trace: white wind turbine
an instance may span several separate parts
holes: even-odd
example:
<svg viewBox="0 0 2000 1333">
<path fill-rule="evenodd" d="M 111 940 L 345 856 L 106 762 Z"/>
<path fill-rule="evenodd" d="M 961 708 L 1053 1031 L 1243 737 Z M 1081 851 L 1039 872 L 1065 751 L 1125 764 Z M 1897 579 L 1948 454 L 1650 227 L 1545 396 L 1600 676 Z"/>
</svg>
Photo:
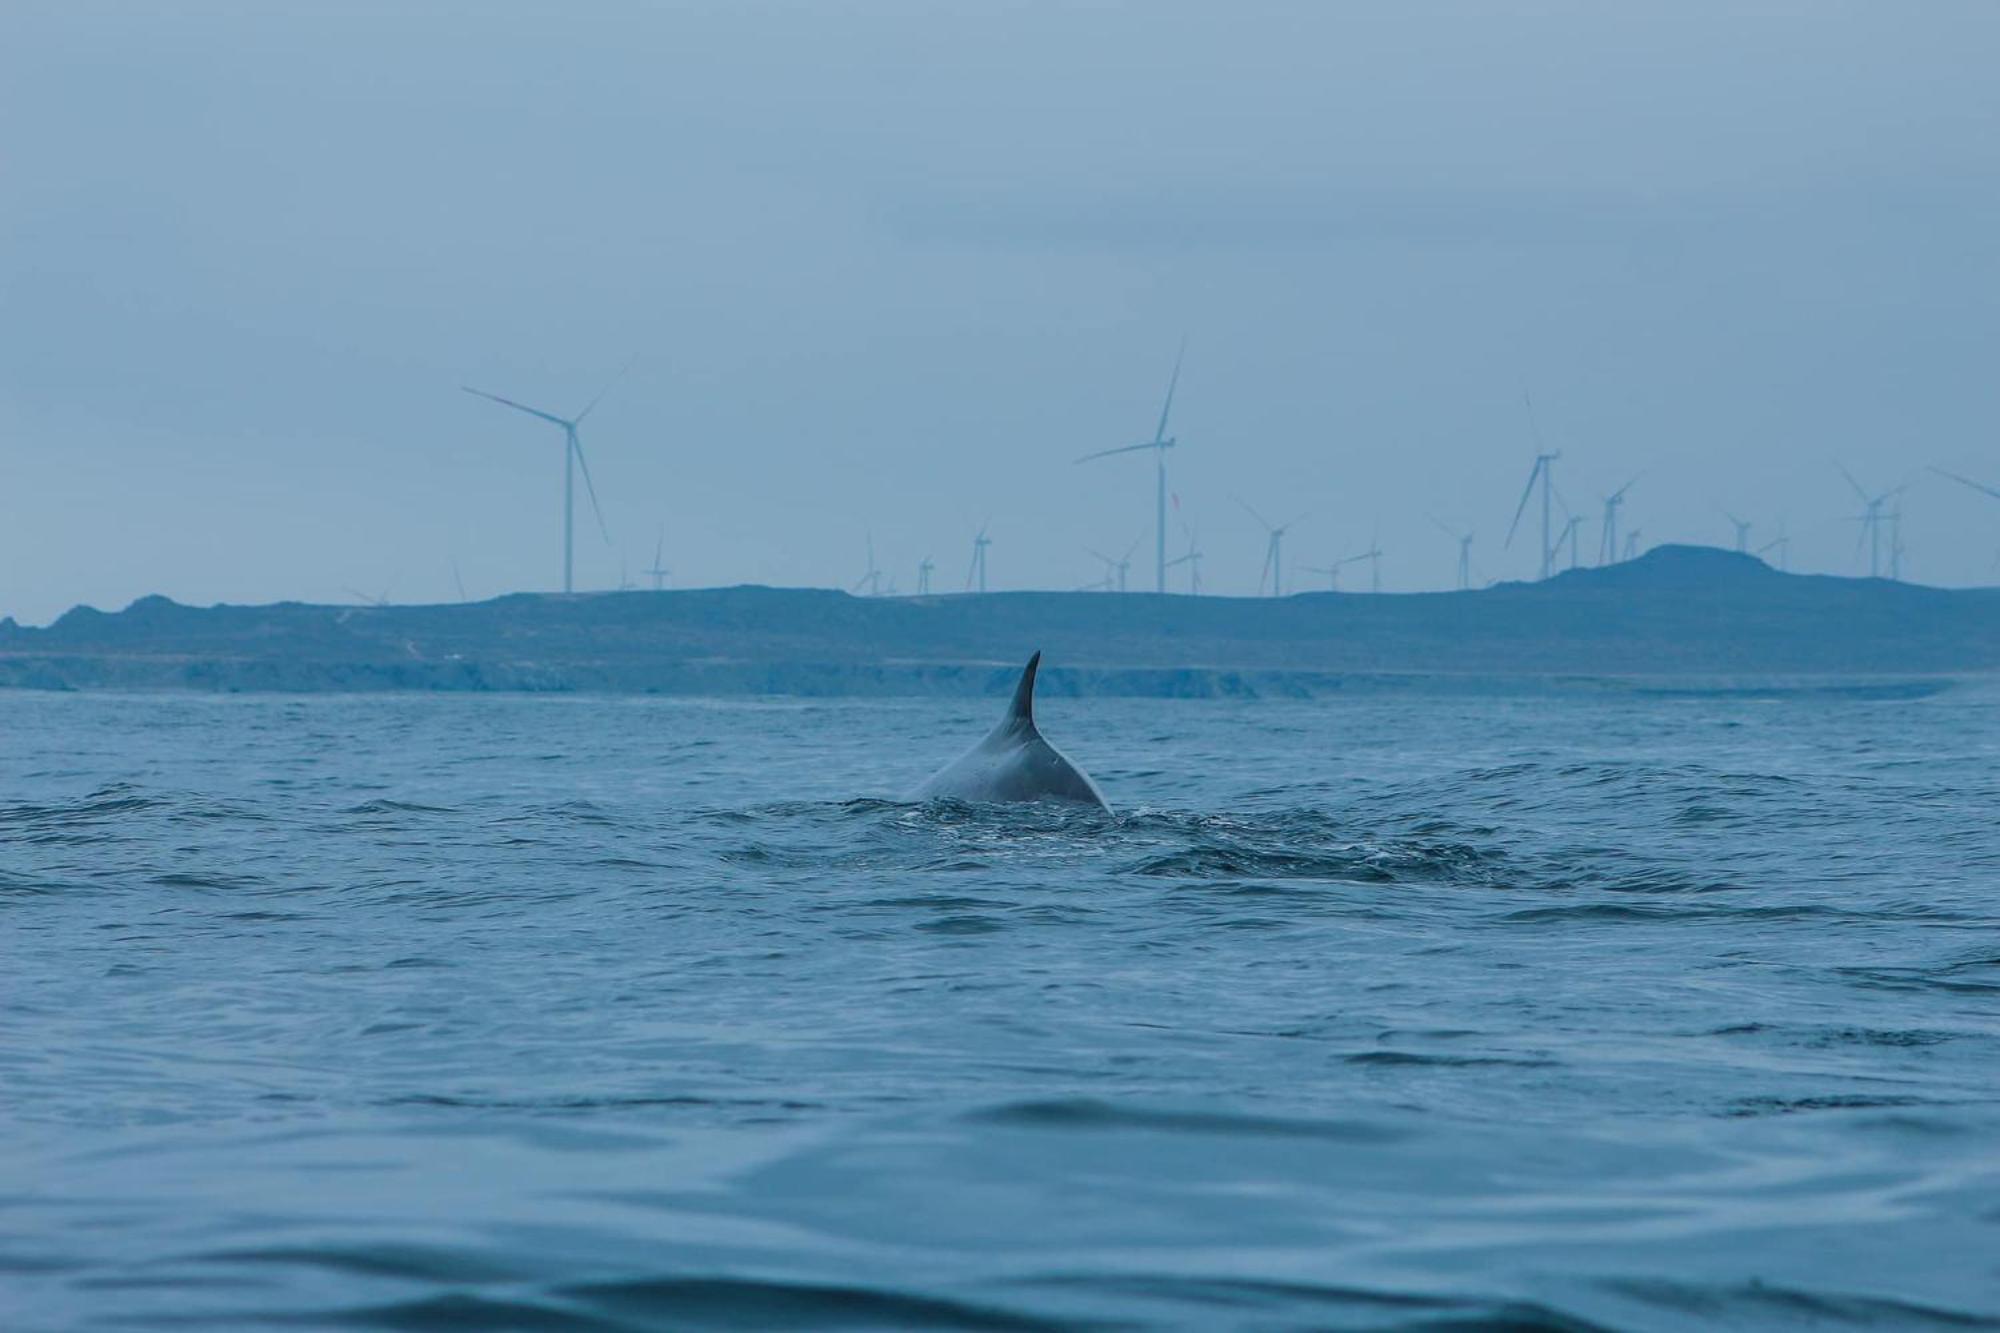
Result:
<svg viewBox="0 0 2000 1333">
<path fill-rule="evenodd" d="M 866 586 L 868 596 L 876 596 L 880 594 L 881 573 L 876 564 L 871 532 L 866 535 L 867 563 L 866 571 L 850 590 L 858 593 Z"/>
<path fill-rule="evenodd" d="M 1902 493 L 1904 485 L 1871 497 L 1844 465 L 1839 469 L 1864 505 L 1864 511 L 1857 519 L 1863 526 L 1857 540 L 1857 550 L 1864 541 L 1869 547 L 1869 574 L 1872 579 L 1880 576 L 1881 532 L 1886 502 Z"/>
<path fill-rule="evenodd" d="M 1284 524 L 1274 526 L 1239 496 L 1237 501 L 1267 532 L 1266 552 L 1257 590 L 1262 595 L 1267 584 L 1273 597 L 1282 596 L 1282 540 L 1286 532 L 1306 517 L 1303 513 Z"/>
<path fill-rule="evenodd" d="M 972 560 L 968 572 L 966 587 L 968 591 L 973 590 L 976 582 L 976 590 L 981 593 L 987 592 L 987 549 L 992 543 L 987 534 L 987 527 L 982 525 L 974 538 Z"/>
<path fill-rule="evenodd" d="M 1750 535 L 1754 525 L 1751 521 L 1741 519 L 1725 508 L 1722 512 L 1734 529 L 1735 539 L 1735 550 L 1739 553 L 1750 553 Z"/>
<path fill-rule="evenodd" d="M 918 566 L 917 595 L 922 596 L 930 595 L 931 587 L 931 575 L 936 567 L 930 556 L 924 556 Z"/>
<path fill-rule="evenodd" d="M 563 563 L 563 592 L 573 592 L 573 496 L 575 471 L 581 469 L 592 507 L 605 542 L 609 545 L 609 536 L 580 444 L 579 426 L 630 366 L 630 362 L 573 418 L 567 418 L 494 394 L 467 386 L 461 386 L 463 391 L 495 402 L 560 427 L 564 433 Z"/>
<path fill-rule="evenodd" d="M 1199 595 L 1201 591 L 1200 563 L 1204 554 L 1199 550 L 1198 540 L 1192 528 L 1185 528 L 1189 547 L 1184 554 L 1166 563 L 1169 569 L 1185 564 L 1189 569 L 1189 595 Z"/>
<path fill-rule="evenodd" d="M 1128 575 L 1132 555 L 1139 543 L 1135 541 L 1128 549 L 1121 558 L 1114 559 L 1092 548 L 1087 548 L 1092 555 L 1105 564 L 1107 573 L 1107 582 L 1111 581 L 1115 573 L 1116 592 L 1123 593 L 1127 591 Z"/>
<path fill-rule="evenodd" d="M 1168 492 L 1167 487 L 1165 461 L 1167 451 L 1176 446 L 1177 441 L 1167 436 L 1166 432 L 1185 347 L 1183 339 L 1174 367 L 1154 438 L 1143 443 L 1098 451 L 1076 459 L 1077 464 L 1114 455 L 1147 450 L 1154 450 L 1156 463 L 1156 591 L 1162 593 L 1166 591 L 1166 554 L 1165 531 Z"/>
<path fill-rule="evenodd" d="M 1475 535 L 1470 531 L 1461 532 L 1433 517 L 1432 521 L 1439 529 L 1455 539 L 1458 544 L 1457 577 L 1459 591 L 1465 591 L 1471 588 L 1471 549 Z"/>
<path fill-rule="evenodd" d="M 664 536 L 663 529 L 656 541 L 656 549 L 652 566 L 645 571 L 653 580 L 653 591 L 658 592 L 663 589 L 664 580 L 671 574 L 671 570 L 663 565 L 663 550 Z"/>
<path fill-rule="evenodd" d="M 1603 499 L 1603 528 L 1600 539 L 1599 565 L 1607 565 L 1615 560 L 1618 552 L 1617 531 L 1618 514 L 1623 505 L 1625 495 L 1639 478 L 1636 476 L 1622 487 Z M 1572 568 L 1575 563 L 1573 546 Z"/>
</svg>

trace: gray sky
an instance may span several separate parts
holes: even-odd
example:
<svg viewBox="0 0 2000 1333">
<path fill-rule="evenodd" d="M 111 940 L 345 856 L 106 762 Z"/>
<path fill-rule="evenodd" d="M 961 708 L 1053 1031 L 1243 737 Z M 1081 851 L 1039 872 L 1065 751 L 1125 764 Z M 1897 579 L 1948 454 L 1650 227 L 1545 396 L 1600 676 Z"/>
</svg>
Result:
<svg viewBox="0 0 2000 1333">
<path fill-rule="evenodd" d="M 583 436 L 615 545 L 580 518 L 579 585 L 639 581 L 661 530 L 676 583 L 849 584 L 863 573 L 865 533 L 904 592 L 929 553 L 942 589 L 963 586 L 973 528 L 990 518 L 995 587 L 1072 587 L 1100 575 L 1087 550 L 1140 544 L 1132 584 L 1150 586 L 1151 468 L 1142 455 L 1074 467 L 1075 455 L 1148 436 L 1179 337 L 1189 338 L 1170 476 L 1205 550 L 1210 591 L 1252 590 L 1264 539 L 1234 494 L 1276 519 L 1309 510 L 1286 547 L 1303 564 L 1362 550 L 1379 522 L 1389 589 L 1449 585 L 1456 549 L 1428 517 L 1475 526 L 1483 578 L 1532 572 L 1533 534 L 1500 548 L 1534 449 L 1522 391 L 1531 390 L 1568 499 L 1584 509 L 1637 472 L 1625 519 L 1653 540 L 1730 541 L 1721 506 L 1793 533 L 1795 567 L 1856 573 L 1856 505 L 1834 463 L 1883 488 L 1906 478 L 1907 575 L 1944 584 L 2000 581 L 2000 505 L 1921 471 L 1936 463 L 2000 485 L 2000 5 L 1980 4 L 829 4 L 10 3 L 0 17 L 0 612 L 42 623 L 76 602 L 342 600 L 351 587 L 405 601 L 453 598 L 454 559 L 472 596 L 557 584 L 561 448 L 555 431 L 458 392 L 461 382 L 571 411 L 638 354 Z"/>
</svg>

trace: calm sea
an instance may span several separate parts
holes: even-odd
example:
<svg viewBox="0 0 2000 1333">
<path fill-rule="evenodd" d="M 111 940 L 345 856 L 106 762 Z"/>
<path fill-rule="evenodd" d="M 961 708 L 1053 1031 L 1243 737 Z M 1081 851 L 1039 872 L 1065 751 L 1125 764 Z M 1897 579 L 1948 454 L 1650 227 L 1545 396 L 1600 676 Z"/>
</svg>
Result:
<svg viewBox="0 0 2000 1333">
<path fill-rule="evenodd" d="M 1920 697 L 1372 696 L 1313 702 L 1043 700 L 1043 727 L 1103 786 L 1119 813 L 901 807 L 890 798 L 986 730 L 1001 701 L 839 702 L 497 697 L 0 696 L 0 1326 L 616 1330 L 730 1328 L 1963 1328 L 2000 1322 L 2000 696 L 1986 684 Z"/>
</svg>

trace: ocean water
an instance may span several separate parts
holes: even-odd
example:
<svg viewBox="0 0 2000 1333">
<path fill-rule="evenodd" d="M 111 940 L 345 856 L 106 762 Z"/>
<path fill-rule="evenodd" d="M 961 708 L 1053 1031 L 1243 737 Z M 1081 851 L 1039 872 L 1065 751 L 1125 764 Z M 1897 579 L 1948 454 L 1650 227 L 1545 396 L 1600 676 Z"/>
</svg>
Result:
<svg viewBox="0 0 2000 1333">
<path fill-rule="evenodd" d="M 2000 691 L 1966 684 L 1928 696 L 1365 696 L 1314 702 L 1042 700 L 1043 728 L 1104 786 L 1118 813 L 906 807 L 888 799 L 984 732 L 1002 703 L 497 697 L 0 696 L 0 1326 L 603 1330 L 735 1328 L 1955 1328 L 2000 1324 Z"/>
</svg>

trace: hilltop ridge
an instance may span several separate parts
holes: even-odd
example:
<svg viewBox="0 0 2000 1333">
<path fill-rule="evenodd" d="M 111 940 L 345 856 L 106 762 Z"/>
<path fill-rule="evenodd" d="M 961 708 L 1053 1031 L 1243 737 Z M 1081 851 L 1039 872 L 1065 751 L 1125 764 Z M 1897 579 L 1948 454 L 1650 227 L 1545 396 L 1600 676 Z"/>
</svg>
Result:
<svg viewBox="0 0 2000 1333">
<path fill-rule="evenodd" d="M 482 602 L 420 606 L 186 606 L 150 595 L 115 613 L 78 606 L 44 629 L 0 622 L 0 684 L 50 688 L 593 690 L 676 693 L 979 693 L 1036 647 L 1048 652 L 1052 688 L 1117 693 L 1318 692 L 1359 676 L 1461 677 L 1948 674 L 2000 671 L 2000 589 L 1943 590 L 1880 580 L 1784 574 L 1751 556 L 1704 547 L 1664 546 L 1630 562 L 1478 590 L 1405 594 L 1302 592 L 1279 598 L 1038 592 L 864 598 L 837 591 L 754 586 L 662 592 L 509 595 Z"/>
</svg>

